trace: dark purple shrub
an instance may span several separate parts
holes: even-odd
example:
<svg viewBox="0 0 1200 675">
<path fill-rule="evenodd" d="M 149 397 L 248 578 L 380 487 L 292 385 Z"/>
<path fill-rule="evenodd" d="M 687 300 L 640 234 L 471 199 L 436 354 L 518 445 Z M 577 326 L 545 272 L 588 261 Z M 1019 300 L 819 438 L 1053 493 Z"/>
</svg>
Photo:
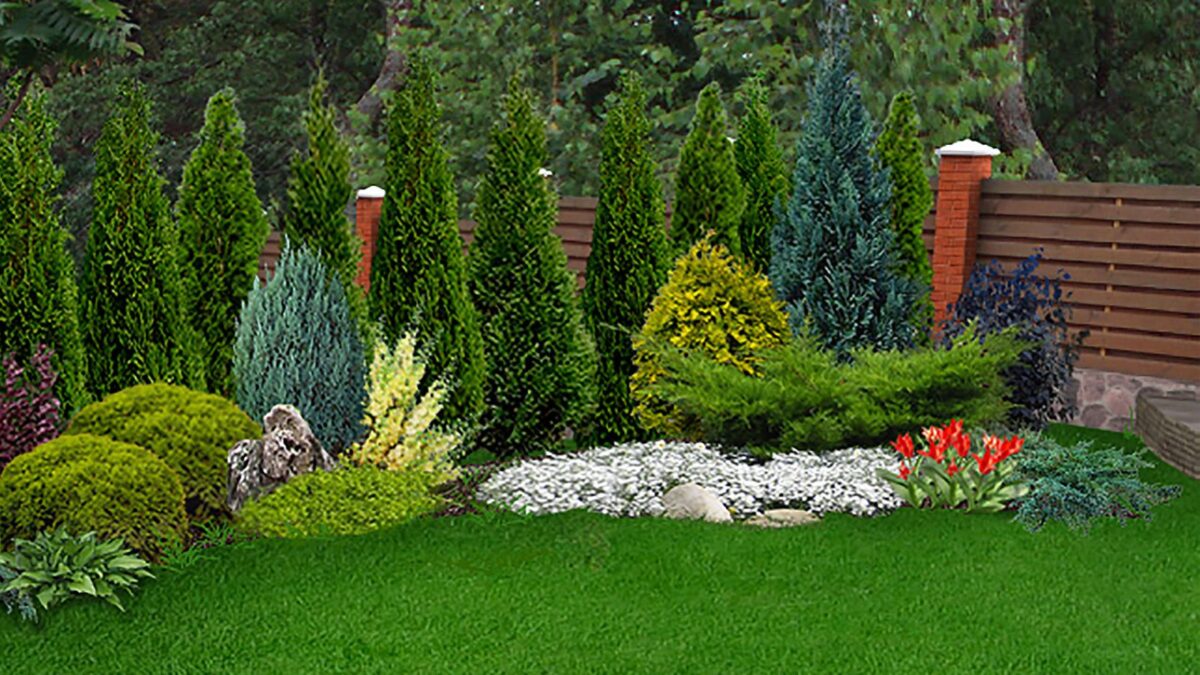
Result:
<svg viewBox="0 0 1200 675">
<path fill-rule="evenodd" d="M 4 390 L 0 397 L 0 473 L 13 458 L 33 448 L 58 436 L 61 430 L 61 405 L 53 390 L 58 378 L 51 365 L 53 350 L 40 344 L 28 368 L 17 362 L 15 356 L 9 355 L 3 361 L 5 376 Z"/>
</svg>

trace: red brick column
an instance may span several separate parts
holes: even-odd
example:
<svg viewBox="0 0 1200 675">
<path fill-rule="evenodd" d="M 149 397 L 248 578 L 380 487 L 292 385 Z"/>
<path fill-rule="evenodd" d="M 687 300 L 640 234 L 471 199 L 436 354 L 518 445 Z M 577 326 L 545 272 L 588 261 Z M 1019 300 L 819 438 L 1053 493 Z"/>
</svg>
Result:
<svg viewBox="0 0 1200 675">
<path fill-rule="evenodd" d="M 931 297 L 935 310 L 935 334 L 946 314 L 946 307 L 957 300 L 974 267 L 978 229 L 981 182 L 991 176 L 992 157 L 999 154 L 998 150 L 970 140 L 964 140 L 938 149 L 939 163 L 933 258 L 933 280 Z"/>
<path fill-rule="evenodd" d="M 356 281 L 365 291 L 369 291 L 371 266 L 385 190 L 376 186 L 372 186 L 358 191 L 356 202 L 356 231 L 362 242 L 361 257 L 358 274 Z"/>
</svg>

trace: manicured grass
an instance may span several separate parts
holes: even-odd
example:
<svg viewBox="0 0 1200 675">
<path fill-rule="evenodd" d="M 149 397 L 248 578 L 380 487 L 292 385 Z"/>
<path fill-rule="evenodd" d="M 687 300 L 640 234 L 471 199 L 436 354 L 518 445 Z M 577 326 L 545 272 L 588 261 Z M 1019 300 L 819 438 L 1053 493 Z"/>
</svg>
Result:
<svg viewBox="0 0 1200 675">
<path fill-rule="evenodd" d="M 1183 497 L 1156 508 L 1153 522 L 1102 523 L 1084 537 L 1054 523 L 1034 536 L 1005 516 L 905 510 L 873 520 L 834 514 L 815 527 L 773 531 L 653 519 L 619 520 L 582 512 L 535 518 L 496 514 L 429 520 L 361 537 L 259 542 L 217 552 L 190 570 L 148 582 L 124 615 L 97 603 L 74 603 L 52 614 L 41 631 L 0 615 L 0 649 L 5 673 L 178 672 L 315 673 L 319 672 L 622 673 L 878 672 L 963 673 L 1011 672 L 1182 673 L 1200 663 L 1200 490 L 1195 482 L 1158 461 L 1145 480 L 1184 485 Z M 1119 434 L 1083 432 L 1116 443 L 1129 443 Z"/>
</svg>

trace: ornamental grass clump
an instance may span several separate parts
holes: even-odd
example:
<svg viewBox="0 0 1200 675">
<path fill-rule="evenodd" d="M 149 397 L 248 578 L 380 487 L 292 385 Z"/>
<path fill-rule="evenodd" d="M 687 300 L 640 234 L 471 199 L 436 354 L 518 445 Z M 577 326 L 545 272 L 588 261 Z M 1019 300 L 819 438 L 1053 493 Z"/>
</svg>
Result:
<svg viewBox="0 0 1200 675">
<path fill-rule="evenodd" d="M 444 407 L 448 392 L 446 382 L 439 380 L 428 384 L 423 393 L 420 388 L 427 372 L 427 363 L 416 354 L 416 334 L 408 333 L 401 337 L 391 349 L 383 338 L 377 344 L 369 377 L 369 397 L 363 422 L 368 431 L 364 440 L 349 449 L 347 456 L 352 463 L 396 471 L 411 470 L 427 472 L 436 476 L 439 483 L 458 478 L 458 469 L 453 461 L 463 442 L 464 432 L 434 426 L 435 420 Z"/>
</svg>

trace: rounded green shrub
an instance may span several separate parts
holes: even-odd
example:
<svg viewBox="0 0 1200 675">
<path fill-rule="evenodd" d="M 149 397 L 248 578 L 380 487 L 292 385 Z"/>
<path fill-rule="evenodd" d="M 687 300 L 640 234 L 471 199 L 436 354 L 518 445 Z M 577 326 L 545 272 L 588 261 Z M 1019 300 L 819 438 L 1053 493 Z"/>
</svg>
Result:
<svg viewBox="0 0 1200 675">
<path fill-rule="evenodd" d="M 404 523 L 431 512 L 441 505 L 441 499 L 431 492 L 438 479 L 434 473 L 422 471 L 390 471 L 369 466 L 341 468 L 333 471 L 316 471 L 299 476 L 265 497 L 247 504 L 239 513 L 237 527 L 246 532 L 268 536 L 295 537 L 326 535 L 360 534 Z"/>
<path fill-rule="evenodd" d="M 724 246 L 714 245 L 707 238 L 695 244 L 688 253 L 677 261 L 666 283 L 652 302 L 645 324 L 634 340 L 636 370 L 629 381 L 635 404 L 635 413 L 646 428 L 676 435 L 691 435 L 694 431 L 679 410 L 654 393 L 653 384 L 666 373 L 662 363 L 663 347 L 688 354 L 704 354 L 717 363 L 734 365 L 743 373 L 754 374 L 760 351 L 783 345 L 789 336 L 787 317 L 780 302 L 775 299 L 768 279 L 745 262 L 732 256 Z"/>
<path fill-rule="evenodd" d="M 202 521 L 228 513 L 225 503 L 228 477 L 227 452 L 240 440 L 261 437 L 262 428 L 233 403 L 217 395 L 202 393 L 179 386 L 158 383 L 131 387 L 115 393 L 82 409 L 71 422 L 65 434 L 93 434 L 140 446 L 150 451 L 177 473 L 185 491 L 187 512 L 195 520 Z"/>
<path fill-rule="evenodd" d="M 130 548 L 151 559 L 156 559 L 160 551 L 159 539 L 183 538 L 187 530 L 183 488 L 177 475 L 166 463 L 144 448 L 96 435 L 77 434 L 60 437 L 14 459 L 0 477 L 0 540 L 32 539 L 38 532 L 63 528 L 75 534 L 94 531 L 103 539 L 122 538 Z"/>
</svg>

